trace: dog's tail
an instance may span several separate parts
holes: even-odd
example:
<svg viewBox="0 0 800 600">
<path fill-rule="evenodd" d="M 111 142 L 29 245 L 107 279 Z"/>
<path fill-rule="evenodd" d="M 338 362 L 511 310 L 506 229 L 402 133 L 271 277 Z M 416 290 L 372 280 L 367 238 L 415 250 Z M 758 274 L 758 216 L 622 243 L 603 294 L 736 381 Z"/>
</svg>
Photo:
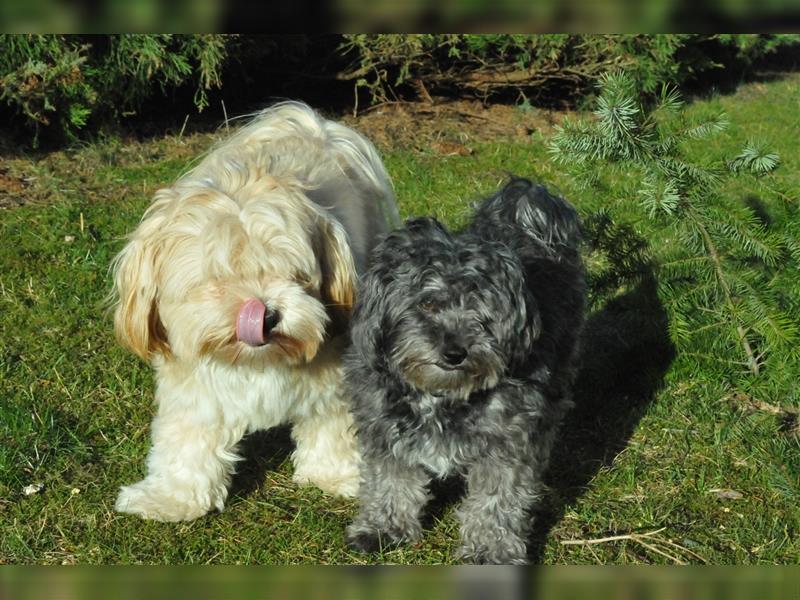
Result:
<svg viewBox="0 0 800 600">
<path fill-rule="evenodd" d="M 502 189 L 482 202 L 477 209 L 474 219 L 470 228 L 472 232 L 482 237 L 488 237 L 516 246 L 522 244 L 527 245 L 522 239 L 532 240 L 538 245 L 558 251 L 566 249 L 576 250 L 580 244 L 581 236 L 580 220 L 574 208 L 563 198 L 553 195 L 543 186 L 524 178 L 512 176 Z"/>
</svg>

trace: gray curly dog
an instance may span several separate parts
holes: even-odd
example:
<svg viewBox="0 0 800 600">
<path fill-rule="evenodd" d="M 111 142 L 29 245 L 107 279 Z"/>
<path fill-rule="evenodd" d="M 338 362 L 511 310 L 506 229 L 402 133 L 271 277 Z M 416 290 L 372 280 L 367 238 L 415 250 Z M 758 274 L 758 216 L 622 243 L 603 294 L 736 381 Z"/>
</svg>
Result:
<svg viewBox="0 0 800 600">
<path fill-rule="evenodd" d="M 420 515 L 430 495 L 428 489 L 431 478 L 459 474 L 466 479 L 467 493 L 458 511 L 461 541 L 459 557 L 470 563 L 525 564 L 532 510 L 543 493 L 542 477 L 560 421 L 570 405 L 578 336 L 583 322 L 585 290 L 584 272 L 579 253 L 580 225 L 576 212 L 567 202 L 525 179 L 512 178 L 500 191 L 482 202 L 466 232 L 454 236 L 433 218 L 411 219 L 404 227 L 389 234 L 375 250 L 372 263 L 362 283 L 352 322 L 352 346 L 345 358 L 346 379 L 352 394 L 357 437 L 363 458 L 359 513 L 347 531 L 349 546 L 364 551 L 421 539 Z"/>
</svg>

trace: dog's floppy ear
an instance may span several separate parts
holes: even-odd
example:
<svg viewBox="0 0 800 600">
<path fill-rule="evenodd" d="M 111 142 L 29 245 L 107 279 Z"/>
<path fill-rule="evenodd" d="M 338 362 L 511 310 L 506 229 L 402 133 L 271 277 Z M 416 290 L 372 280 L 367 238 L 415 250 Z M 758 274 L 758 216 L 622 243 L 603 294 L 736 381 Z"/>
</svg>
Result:
<svg viewBox="0 0 800 600">
<path fill-rule="evenodd" d="M 165 329 L 159 318 L 157 302 L 157 276 L 159 256 L 158 245 L 147 239 L 136 238 L 130 241 L 113 262 L 114 278 L 114 293 L 116 297 L 115 322 L 115 330 L 118 341 L 143 359 L 148 360 L 156 353 L 168 356 L 170 351 Z"/>
<path fill-rule="evenodd" d="M 353 305 L 357 280 L 357 274 L 346 231 L 336 220 L 328 218 L 321 218 L 319 245 L 317 250 L 322 273 L 321 295 L 325 303 L 333 308 L 349 312 Z"/>
</svg>

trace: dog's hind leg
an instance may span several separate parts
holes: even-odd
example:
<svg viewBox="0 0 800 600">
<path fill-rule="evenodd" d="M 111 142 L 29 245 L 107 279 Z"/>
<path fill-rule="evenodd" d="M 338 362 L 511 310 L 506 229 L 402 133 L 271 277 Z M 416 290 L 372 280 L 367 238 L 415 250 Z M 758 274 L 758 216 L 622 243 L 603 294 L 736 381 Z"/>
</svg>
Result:
<svg viewBox="0 0 800 600">
<path fill-rule="evenodd" d="M 422 467 L 402 464 L 393 457 L 388 455 L 379 457 L 373 456 L 365 459 L 362 465 L 362 477 L 359 513 L 347 530 L 348 545 L 353 549 L 365 552 L 378 551 L 383 547 L 405 542 L 413 542 L 421 539 L 422 533 L 420 514 L 429 497 L 427 486 L 431 478 Z"/>
</svg>

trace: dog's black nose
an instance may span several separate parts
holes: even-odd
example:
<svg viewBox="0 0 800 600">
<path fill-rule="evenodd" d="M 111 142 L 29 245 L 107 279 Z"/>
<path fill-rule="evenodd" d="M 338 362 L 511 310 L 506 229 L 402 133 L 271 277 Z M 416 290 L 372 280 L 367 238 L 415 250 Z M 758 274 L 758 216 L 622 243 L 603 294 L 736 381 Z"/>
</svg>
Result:
<svg viewBox="0 0 800 600">
<path fill-rule="evenodd" d="M 443 357 L 447 363 L 453 366 L 456 366 L 462 363 L 467 356 L 467 351 L 463 348 L 459 346 L 448 346 L 443 353 Z"/>
<path fill-rule="evenodd" d="M 267 308 L 266 314 L 265 314 L 263 322 L 263 332 L 265 336 L 269 334 L 275 327 L 280 320 L 280 315 L 278 311 Z"/>
</svg>

